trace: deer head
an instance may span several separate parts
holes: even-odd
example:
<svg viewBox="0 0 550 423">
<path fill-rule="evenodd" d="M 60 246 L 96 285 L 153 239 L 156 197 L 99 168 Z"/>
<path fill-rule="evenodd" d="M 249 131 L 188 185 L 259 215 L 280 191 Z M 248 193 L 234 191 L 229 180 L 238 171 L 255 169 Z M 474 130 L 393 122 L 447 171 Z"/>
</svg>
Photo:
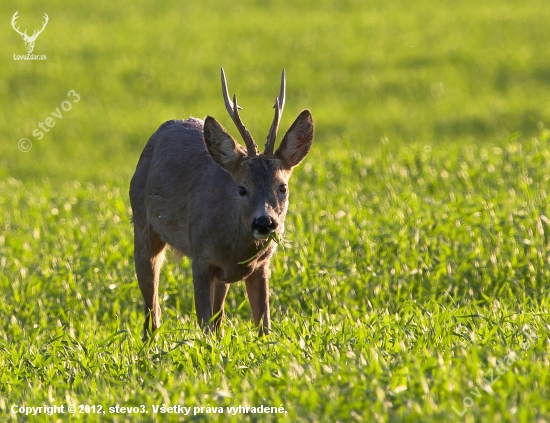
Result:
<svg viewBox="0 0 550 423">
<path fill-rule="evenodd" d="M 222 91 L 226 108 L 244 141 L 246 146 L 246 152 L 214 118 L 208 116 L 204 123 L 204 138 L 208 151 L 217 164 L 228 171 L 237 186 L 236 194 L 244 220 L 256 239 L 266 239 L 270 233 L 277 231 L 283 226 L 288 204 L 288 182 L 293 168 L 300 163 L 310 150 L 313 139 L 313 118 L 308 110 L 302 111 L 285 135 L 277 152 L 273 152 L 278 129 L 284 106 L 286 88 L 285 71 L 282 71 L 280 92 L 275 101 L 275 115 L 268 134 L 264 152 L 260 154 L 252 137 L 240 118 L 236 95 L 230 100 L 225 75 L 222 67 L 221 73 L 222 83 Z"/>
<path fill-rule="evenodd" d="M 33 52 L 35 42 L 38 36 L 45 28 L 49 20 L 48 14 L 44 13 L 44 20 L 42 28 L 39 30 L 34 30 L 32 35 L 30 36 L 27 35 L 26 30 L 24 32 L 20 32 L 19 27 L 16 27 L 16 21 L 18 17 L 18 11 L 16 11 L 12 18 L 12 26 L 15 31 L 20 34 L 25 43 L 25 47 L 28 54 Z"/>
</svg>

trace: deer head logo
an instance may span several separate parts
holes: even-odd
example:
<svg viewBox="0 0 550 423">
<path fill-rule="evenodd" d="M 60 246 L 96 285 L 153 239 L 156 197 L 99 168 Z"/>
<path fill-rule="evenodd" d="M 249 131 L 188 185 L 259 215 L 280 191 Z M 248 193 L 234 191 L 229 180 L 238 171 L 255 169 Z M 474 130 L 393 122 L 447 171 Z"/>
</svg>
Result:
<svg viewBox="0 0 550 423">
<path fill-rule="evenodd" d="M 21 32 L 17 26 L 16 28 L 16 21 L 18 17 L 18 11 L 16 11 L 12 18 L 12 26 L 15 31 L 20 34 L 23 39 L 25 43 L 25 46 L 27 53 L 32 53 L 34 48 L 35 42 L 37 38 L 45 28 L 49 20 L 48 14 L 44 13 L 44 20 L 42 28 L 39 30 L 34 30 L 32 35 L 30 36 L 27 35 L 27 31 Z"/>
</svg>

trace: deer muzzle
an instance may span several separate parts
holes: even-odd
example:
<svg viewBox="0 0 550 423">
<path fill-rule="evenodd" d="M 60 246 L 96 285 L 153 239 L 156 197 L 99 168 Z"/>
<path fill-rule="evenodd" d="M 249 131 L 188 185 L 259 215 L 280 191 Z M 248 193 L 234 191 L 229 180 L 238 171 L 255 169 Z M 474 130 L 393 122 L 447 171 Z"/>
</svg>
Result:
<svg viewBox="0 0 550 423">
<path fill-rule="evenodd" d="M 266 215 L 255 218 L 252 223 L 251 228 L 253 234 L 256 239 L 264 239 L 268 238 L 270 234 L 276 230 L 278 226 L 278 222 L 269 216 L 264 216 Z"/>
</svg>

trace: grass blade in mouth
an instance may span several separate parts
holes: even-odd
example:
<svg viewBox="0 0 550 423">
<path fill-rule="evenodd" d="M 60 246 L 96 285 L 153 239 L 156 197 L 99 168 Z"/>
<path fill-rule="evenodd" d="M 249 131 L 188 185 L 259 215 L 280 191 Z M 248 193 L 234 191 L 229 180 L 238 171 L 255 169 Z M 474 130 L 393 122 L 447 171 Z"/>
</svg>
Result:
<svg viewBox="0 0 550 423">
<path fill-rule="evenodd" d="M 278 245 L 280 243 L 280 239 L 278 233 L 274 232 L 273 232 L 269 234 L 269 235 L 264 246 L 253 256 L 248 259 L 245 260 L 237 263 L 238 264 L 245 264 L 253 260 L 259 256 L 271 243 L 271 241 L 275 241 Z"/>
</svg>

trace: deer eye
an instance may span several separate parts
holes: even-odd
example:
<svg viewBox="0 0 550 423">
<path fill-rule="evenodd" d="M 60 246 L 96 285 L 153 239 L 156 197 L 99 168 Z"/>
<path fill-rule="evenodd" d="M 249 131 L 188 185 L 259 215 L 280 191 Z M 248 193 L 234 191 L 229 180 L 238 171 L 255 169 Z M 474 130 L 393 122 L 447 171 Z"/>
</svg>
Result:
<svg viewBox="0 0 550 423">
<path fill-rule="evenodd" d="M 287 190 L 287 185 L 285 184 L 283 184 L 279 186 L 279 192 L 282 194 L 286 194 L 288 189 Z"/>
<path fill-rule="evenodd" d="M 245 196 L 247 195 L 247 191 L 245 187 L 241 186 L 238 186 L 238 192 L 240 196 Z"/>
</svg>

